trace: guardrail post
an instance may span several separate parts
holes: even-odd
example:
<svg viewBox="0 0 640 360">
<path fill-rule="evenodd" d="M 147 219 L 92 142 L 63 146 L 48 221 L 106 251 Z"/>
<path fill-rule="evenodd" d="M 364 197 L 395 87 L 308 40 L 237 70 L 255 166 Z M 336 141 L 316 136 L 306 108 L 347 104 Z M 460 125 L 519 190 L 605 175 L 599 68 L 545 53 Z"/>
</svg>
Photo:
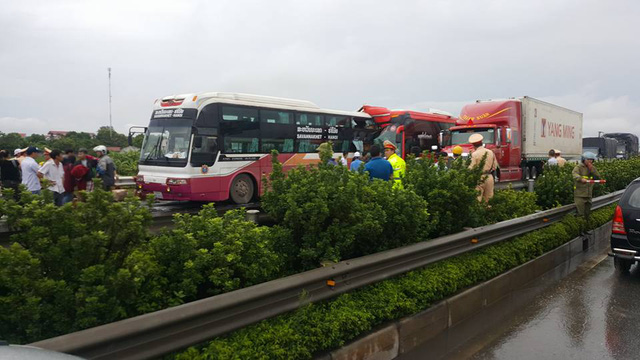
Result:
<svg viewBox="0 0 640 360">
<path fill-rule="evenodd" d="M 527 182 L 527 191 L 530 192 L 534 192 L 534 189 L 535 179 L 528 179 Z"/>
<path fill-rule="evenodd" d="M 253 222 L 257 224 L 258 222 L 259 212 L 261 211 L 253 209 L 255 210 L 247 210 L 246 213 L 246 220 L 249 221 Z"/>
</svg>

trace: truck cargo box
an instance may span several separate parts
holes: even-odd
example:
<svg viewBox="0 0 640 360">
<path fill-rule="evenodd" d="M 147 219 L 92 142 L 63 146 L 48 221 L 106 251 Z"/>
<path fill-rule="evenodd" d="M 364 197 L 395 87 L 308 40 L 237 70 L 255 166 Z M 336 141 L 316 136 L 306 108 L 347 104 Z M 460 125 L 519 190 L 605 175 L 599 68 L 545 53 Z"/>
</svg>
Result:
<svg viewBox="0 0 640 360">
<path fill-rule="evenodd" d="M 523 119 L 523 130 L 522 155 L 530 160 L 537 158 L 546 159 L 550 149 L 561 149 L 563 158 L 575 159 L 579 158 L 582 152 L 582 125 L 583 115 L 578 112 L 526 96 L 521 98 Z"/>
</svg>

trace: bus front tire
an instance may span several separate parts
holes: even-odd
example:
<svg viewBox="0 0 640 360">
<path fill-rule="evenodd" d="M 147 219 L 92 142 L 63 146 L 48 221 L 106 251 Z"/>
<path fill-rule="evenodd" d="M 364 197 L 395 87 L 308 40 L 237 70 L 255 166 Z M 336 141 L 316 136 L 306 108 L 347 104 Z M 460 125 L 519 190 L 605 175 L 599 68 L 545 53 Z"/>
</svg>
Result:
<svg viewBox="0 0 640 360">
<path fill-rule="evenodd" d="M 254 184 L 252 180 L 248 175 L 244 174 L 239 174 L 233 181 L 231 185 L 230 192 L 230 196 L 233 202 L 237 204 L 242 204 L 249 203 L 253 197 L 255 189 Z"/>
</svg>

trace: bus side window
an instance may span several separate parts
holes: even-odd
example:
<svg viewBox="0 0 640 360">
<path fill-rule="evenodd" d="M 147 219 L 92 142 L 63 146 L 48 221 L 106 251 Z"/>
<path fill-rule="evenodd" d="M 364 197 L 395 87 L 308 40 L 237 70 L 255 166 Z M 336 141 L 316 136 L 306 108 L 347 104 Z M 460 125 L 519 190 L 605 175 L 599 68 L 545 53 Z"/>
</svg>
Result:
<svg viewBox="0 0 640 360">
<path fill-rule="evenodd" d="M 326 126 L 341 127 L 347 127 L 347 128 L 351 127 L 351 118 L 347 116 L 341 116 L 327 115 L 325 124 Z"/>
<path fill-rule="evenodd" d="M 296 116 L 296 125 L 307 126 L 322 126 L 324 121 L 323 116 L 318 114 L 302 113 L 297 113 Z"/>
<path fill-rule="evenodd" d="M 212 165 L 218 152 L 217 137 L 212 136 L 200 135 L 196 135 L 194 139 L 191 158 L 191 162 L 192 166 Z"/>
<path fill-rule="evenodd" d="M 258 118 L 258 110 L 249 108 L 238 107 L 228 106 L 222 106 L 222 119 L 226 121 L 236 121 L 253 122 L 257 122 Z"/>
<path fill-rule="evenodd" d="M 290 112 L 273 110 L 260 110 L 261 123 L 280 124 L 292 124 L 292 115 Z"/>
</svg>

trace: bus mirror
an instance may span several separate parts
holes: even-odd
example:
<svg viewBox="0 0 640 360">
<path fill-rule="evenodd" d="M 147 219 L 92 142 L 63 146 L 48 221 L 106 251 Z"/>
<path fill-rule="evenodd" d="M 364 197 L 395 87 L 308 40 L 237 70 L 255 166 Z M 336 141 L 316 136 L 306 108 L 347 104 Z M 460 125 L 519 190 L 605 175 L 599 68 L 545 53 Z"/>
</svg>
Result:
<svg viewBox="0 0 640 360">
<path fill-rule="evenodd" d="M 444 141 L 444 131 L 440 131 L 439 134 L 438 138 L 438 142 L 441 147 L 443 147 L 445 146 Z"/>
<path fill-rule="evenodd" d="M 510 128 L 506 128 L 506 142 L 507 144 L 511 143 L 511 139 L 512 133 Z"/>
<path fill-rule="evenodd" d="M 502 132 L 500 128 L 498 128 L 496 134 L 496 144 L 499 148 L 502 144 Z"/>
<path fill-rule="evenodd" d="M 130 127 L 128 135 L 128 145 L 131 146 L 132 146 L 133 142 L 133 135 L 136 134 L 142 134 L 146 133 L 147 129 L 147 127 L 141 126 L 134 126 Z"/>
</svg>

